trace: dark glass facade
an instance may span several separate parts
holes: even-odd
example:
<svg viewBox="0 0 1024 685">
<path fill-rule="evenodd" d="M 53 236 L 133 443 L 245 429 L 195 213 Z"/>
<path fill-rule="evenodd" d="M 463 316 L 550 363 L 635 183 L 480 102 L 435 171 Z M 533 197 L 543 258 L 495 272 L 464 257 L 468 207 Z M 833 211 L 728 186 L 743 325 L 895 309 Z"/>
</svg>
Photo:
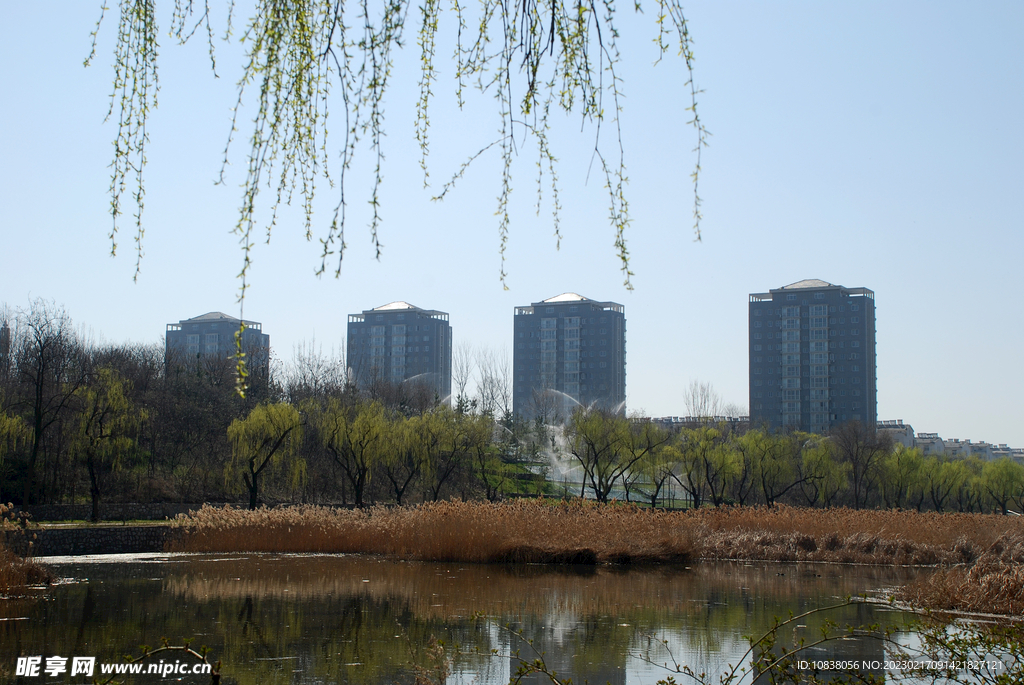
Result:
<svg viewBox="0 0 1024 685">
<path fill-rule="evenodd" d="M 347 356 L 350 379 L 359 387 L 364 387 L 375 381 L 385 381 L 395 384 L 416 382 L 428 387 L 436 398 L 448 403 L 451 391 L 452 333 L 448 313 L 432 310 L 425 310 L 403 302 L 396 302 L 348 316 L 347 337 Z"/>
<path fill-rule="evenodd" d="M 553 421 L 565 420 L 577 406 L 594 407 L 621 413 L 625 410 L 626 325 L 623 305 L 612 302 L 598 302 L 573 293 L 567 293 L 532 305 L 515 308 L 513 362 L 513 406 L 516 414 L 527 419 L 538 417 Z"/>
<path fill-rule="evenodd" d="M 820 434 L 849 421 L 858 421 L 873 428 L 877 419 L 875 314 L 874 292 L 865 288 L 848 288 L 817 280 L 805 280 L 767 292 L 751 294 L 749 300 L 749 399 L 751 426 L 780 430 L 798 430 Z"/>
</svg>

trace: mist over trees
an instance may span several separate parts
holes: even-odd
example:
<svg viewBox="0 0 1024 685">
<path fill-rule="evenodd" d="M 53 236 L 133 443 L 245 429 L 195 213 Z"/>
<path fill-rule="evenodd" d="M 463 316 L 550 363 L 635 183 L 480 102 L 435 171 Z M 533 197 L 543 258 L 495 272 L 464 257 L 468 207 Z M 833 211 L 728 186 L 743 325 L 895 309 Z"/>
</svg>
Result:
<svg viewBox="0 0 1024 685">
<path fill-rule="evenodd" d="M 723 406 L 710 384 L 695 382 L 678 393 L 692 416 L 676 423 L 581 408 L 561 422 L 526 421 L 512 413 L 507 353 L 457 347 L 451 407 L 415 383 L 392 384 L 376 378 L 360 388 L 350 381 L 343 356 L 311 342 L 297 346 L 290 360 L 271 363 L 269 375 L 258 378 L 244 398 L 236 393 L 232 358 L 189 357 L 155 344 L 94 344 L 77 331 L 68 312 L 53 303 L 35 299 L 25 308 L 0 307 L 0 499 L 21 504 L 87 503 L 95 520 L 106 502 L 230 502 L 249 507 L 287 503 L 339 504 L 357 507 L 454 499 L 487 499 L 544 495 L 627 501 L 653 507 L 793 504 L 812 507 L 852 506 L 944 511 L 1011 511 L 1024 509 L 1024 466 L 1006 457 L 990 461 L 921 454 L 857 423 L 845 424 L 826 436 L 796 432 L 774 433 L 717 415 Z"/>
</svg>

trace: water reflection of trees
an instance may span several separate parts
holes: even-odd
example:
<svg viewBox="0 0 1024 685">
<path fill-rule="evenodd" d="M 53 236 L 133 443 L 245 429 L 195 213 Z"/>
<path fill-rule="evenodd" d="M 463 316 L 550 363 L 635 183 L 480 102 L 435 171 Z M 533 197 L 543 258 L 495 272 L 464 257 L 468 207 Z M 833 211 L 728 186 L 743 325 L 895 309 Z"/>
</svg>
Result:
<svg viewBox="0 0 1024 685">
<path fill-rule="evenodd" d="M 527 646 L 506 629 L 521 630 L 555 669 L 579 682 L 621 682 L 627 667 L 627 654 L 641 650 L 645 635 L 667 636 L 692 661 L 745 646 L 742 637 L 767 627 L 773 618 L 831 602 L 832 598 L 907 580 L 896 570 L 861 567 L 704 564 L 688 568 L 613 569 L 604 567 L 586 570 L 397 562 L 361 557 L 251 557 L 197 558 L 164 564 L 90 570 L 91 582 L 57 589 L 50 600 L 31 607 L 33 621 L 5 622 L 0 660 L 24 652 L 28 645 L 46 645 L 47 653 L 92 655 L 112 660 L 144 643 L 156 646 L 164 636 L 210 646 L 228 667 L 225 673 L 245 673 L 242 682 L 341 682 L 386 683 L 411 681 L 412 663 L 423 663 L 431 635 L 457 645 L 463 655 L 457 667 L 489 674 L 485 682 L 498 682 L 516 669 L 511 661 L 497 664 L 488 655 L 493 648 L 506 655 Z M 860 617 L 833 616 L 842 623 L 860 621 Z"/>
</svg>

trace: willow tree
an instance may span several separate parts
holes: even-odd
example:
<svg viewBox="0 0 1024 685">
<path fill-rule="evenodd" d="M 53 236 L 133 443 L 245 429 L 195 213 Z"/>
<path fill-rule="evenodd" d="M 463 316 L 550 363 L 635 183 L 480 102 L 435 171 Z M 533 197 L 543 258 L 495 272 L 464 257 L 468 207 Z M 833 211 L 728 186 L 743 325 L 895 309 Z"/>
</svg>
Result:
<svg viewBox="0 0 1024 685">
<path fill-rule="evenodd" d="M 331 399 L 324 408 L 314 413 L 314 419 L 323 445 L 344 475 L 352 489 L 355 505 L 359 508 L 364 507 L 364 494 L 374 469 L 388 448 L 387 433 L 391 426 L 383 406 L 377 402 L 353 406 L 346 406 L 336 399 Z"/>
<path fill-rule="evenodd" d="M 19 416 L 7 413 L 4 409 L 0 408 L 0 491 L 3 490 L 5 468 L 4 463 L 7 454 L 19 448 L 23 442 L 24 443 L 31 439 L 31 432 L 27 424 Z M 0 396 L 0 407 L 3 403 Z"/>
<path fill-rule="evenodd" d="M 99 507 L 106 474 L 121 469 L 126 457 L 136 448 L 136 438 L 140 424 L 146 419 L 146 412 L 135 407 L 130 398 L 131 384 L 111 367 L 101 367 L 91 374 L 88 382 L 75 392 L 79 400 L 78 423 L 72 440 L 72 451 L 85 466 L 89 477 L 91 502 L 91 521 L 99 521 Z"/>
<path fill-rule="evenodd" d="M 249 495 L 249 509 L 256 509 L 259 501 L 259 479 L 268 468 L 288 465 L 293 486 L 305 477 L 305 461 L 297 454 L 302 442 L 303 420 L 300 414 L 292 405 L 284 403 L 259 404 L 243 419 L 235 419 L 228 428 L 228 435 L 232 449 L 232 458 L 226 470 L 226 480 L 230 483 L 239 467 Z"/>
<path fill-rule="evenodd" d="M 443 199 L 478 159 L 495 154 L 501 160 L 497 205 L 499 277 L 505 283 L 505 251 L 511 223 L 509 208 L 514 157 L 529 146 L 536 152 L 538 201 L 550 187 L 556 247 L 560 240 L 557 162 L 550 133 L 551 114 L 559 111 L 574 114 L 593 132 L 593 159 L 603 174 L 614 246 L 627 289 L 632 275 L 625 233 L 630 219 L 620 114 L 623 108 L 619 22 L 614 0 L 483 0 L 472 5 L 456 0 L 443 10 L 439 0 L 359 0 L 255 0 L 243 23 L 235 0 L 223 0 L 224 23 L 218 26 L 210 0 L 174 0 L 169 15 L 169 39 L 183 45 L 197 35 L 205 38 L 215 73 L 215 34 L 229 38 L 240 22 L 245 55 L 224 164 L 236 133 L 247 136 L 247 169 L 235 231 L 241 244 L 241 292 L 244 296 L 263 192 L 268 190 L 266 231 L 273 229 L 279 209 L 297 194 L 304 208 L 306 240 L 318 239 L 322 249 L 317 273 L 340 271 L 346 243 L 346 177 L 357 149 L 367 150 L 374 169 L 369 230 L 378 258 L 381 253 L 380 187 L 383 176 L 386 95 L 391 87 L 395 54 L 413 33 L 419 53 L 419 87 L 414 128 L 425 186 L 429 185 L 430 107 L 439 76 L 438 52 L 451 55 L 454 69 L 453 96 L 460 109 L 473 90 L 494 102 L 496 137 L 471 150 L 433 197 Z M 134 203 L 134 234 L 137 269 L 143 253 L 145 180 L 150 115 L 157 104 L 159 28 L 156 0 L 119 0 L 110 115 L 117 123 L 111 181 L 112 251 L 117 249 L 119 216 Z M 698 89 L 693 80 L 694 58 L 686 19 L 679 0 L 653 0 L 652 35 L 661 56 L 677 52 L 683 68 L 679 88 L 689 95 L 688 122 L 695 135 L 695 161 L 692 173 L 694 233 L 700 239 L 699 157 L 707 135 L 696 110 Z M 316 235 L 313 224 L 313 200 L 320 182 L 336 189 L 337 201 L 332 218 Z M 243 133 L 239 116 L 251 96 L 257 103 L 250 129 Z M 328 143 L 329 116 L 341 117 L 339 141 Z M 103 17 L 101 12 L 87 64 L 94 58 Z M 633 11 L 642 13 L 641 0 L 633 0 Z"/>
</svg>

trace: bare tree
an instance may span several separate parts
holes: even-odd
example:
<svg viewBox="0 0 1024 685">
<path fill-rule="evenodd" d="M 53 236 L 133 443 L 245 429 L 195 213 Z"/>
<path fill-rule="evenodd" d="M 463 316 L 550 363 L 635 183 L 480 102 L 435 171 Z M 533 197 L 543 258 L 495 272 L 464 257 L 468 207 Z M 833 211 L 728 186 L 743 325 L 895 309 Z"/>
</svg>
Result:
<svg viewBox="0 0 1024 685">
<path fill-rule="evenodd" d="M 698 420 L 702 424 L 713 423 L 714 417 L 719 416 L 722 410 L 722 404 L 721 399 L 710 382 L 701 382 L 693 379 L 684 393 L 684 403 L 688 416 Z"/>
<path fill-rule="evenodd" d="M 348 386 L 347 370 L 343 351 L 332 349 L 329 353 L 325 353 L 322 347 L 313 340 L 296 344 L 291 363 L 287 365 L 284 378 L 285 391 L 293 405 L 303 399 L 314 398 L 338 397 L 344 393 Z"/>
<path fill-rule="evenodd" d="M 870 427 L 858 421 L 850 421 L 839 426 L 830 433 L 831 440 L 837 451 L 840 461 L 849 464 L 854 509 L 867 505 L 869 496 L 878 477 L 882 459 L 892 448 L 892 438 L 887 433 L 878 434 Z"/>
<path fill-rule="evenodd" d="M 497 352 L 487 348 L 480 348 L 476 354 L 478 406 L 481 412 L 501 420 L 511 416 L 512 412 L 512 373 L 507 348 L 502 348 Z"/>
<path fill-rule="evenodd" d="M 20 403 L 27 408 L 32 435 L 23 484 L 23 504 L 29 504 L 35 495 L 37 466 L 45 437 L 65 412 L 79 388 L 84 385 L 87 375 L 80 343 L 72 327 L 71 318 L 64 309 L 42 300 L 34 300 L 28 310 L 19 310 L 14 356 L 20 390 Z"/>
<path fill-rule="evenodd" d="M 724 405 L 721 410 L 723 416 L 730 418 L 739 418 L 749 415 L 746 407 L 737 403 L 731 402 Z"/>
<path fill-rule="evenodd" d="M 455 400 L 455 406 L 457 410 L 464 413 L 472 409 L 470 400 L 467 394 L 467 387 L 474 373 L 475 361 L 472 346 L 467 342 L 459 342 L 453 347 L 452 364 L 452 381 Z"/>
<path fill-rule="evenodd" d="M 12 363 L 12 344 L 13 326 L 15 322 L 15 317 L 13 313 L 5 303 L 0 306 L 0 389 L 8 381 Z"/>
</svg>

